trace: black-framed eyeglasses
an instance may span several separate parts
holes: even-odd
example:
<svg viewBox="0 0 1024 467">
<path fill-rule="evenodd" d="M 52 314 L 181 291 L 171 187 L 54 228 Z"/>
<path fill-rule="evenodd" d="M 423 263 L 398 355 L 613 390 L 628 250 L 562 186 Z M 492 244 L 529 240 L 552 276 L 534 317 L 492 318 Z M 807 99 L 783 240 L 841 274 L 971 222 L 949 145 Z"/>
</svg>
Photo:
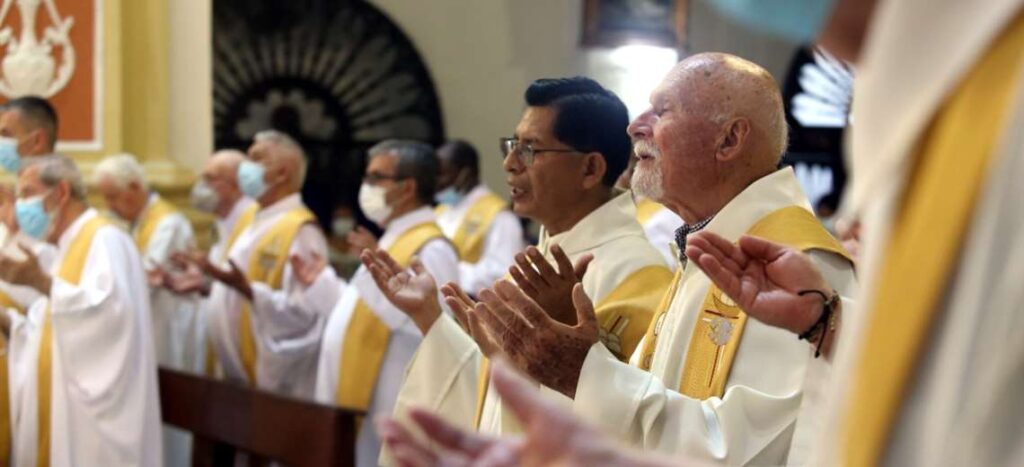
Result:
<svg viewBox="0 0 1024 467">
<path fill-rule="evenodd" d="M 371 172 L 364 175 L 363 180 L 371 185 L 375 185 L 383 181 L 399 181 L 407 179 L 412 177 L 393 175 L 387 175 L 376 173 Z"/>
<path fill-rule="evenodd" d="M 572 149 L 557 149 L 539 148 L 533 147 L 532 143 L 524 143 L 516 138 L 505 137 L 500 139 L 502 157 L 506 157 L 510 154 L 516 154 L 520 161 L 526 166 L 532 166 L 536 154 L 548 152 L 553 153 L 579 153 L 579 151 Z"/>
</svg>

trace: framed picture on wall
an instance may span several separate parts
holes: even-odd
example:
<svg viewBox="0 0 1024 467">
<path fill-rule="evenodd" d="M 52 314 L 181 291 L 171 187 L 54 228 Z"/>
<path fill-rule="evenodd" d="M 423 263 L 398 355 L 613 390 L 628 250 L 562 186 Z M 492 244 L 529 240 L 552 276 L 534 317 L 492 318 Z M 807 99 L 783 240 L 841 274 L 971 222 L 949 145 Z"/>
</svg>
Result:
<svg viewBox="0 0 1024 467">
<path fill-rule="evenodd" d="M 582 43 L 586 46 L 613 47 L 634 44 L 654 45 L 681 49 L 685 48 L 686 40 L 687 0 L 584 0 L 584 19 Z"/>
</svg>

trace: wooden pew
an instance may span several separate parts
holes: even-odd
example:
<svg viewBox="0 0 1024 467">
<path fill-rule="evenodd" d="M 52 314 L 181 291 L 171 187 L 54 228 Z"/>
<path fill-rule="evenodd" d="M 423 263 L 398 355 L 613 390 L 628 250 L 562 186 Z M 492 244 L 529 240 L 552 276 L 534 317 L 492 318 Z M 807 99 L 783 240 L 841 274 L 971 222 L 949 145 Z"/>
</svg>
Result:
<svg viewBox="0 0 1024 467">
<path fill-rule="evenodd" d="M 253 465 L 262 465 L 271 459 L 289 466 L 354 466 L 354 448 L 356 436 L 356 417 L 363 414 L 352 411 L 284 397 L 230 383 L 210 379 L 187 373 L 161 368 L 159 372 L 159 385 L 163 422 L 194 434 L 193 466 L 233 466 L 234 451 L 249 453 Z"/>
</svg>

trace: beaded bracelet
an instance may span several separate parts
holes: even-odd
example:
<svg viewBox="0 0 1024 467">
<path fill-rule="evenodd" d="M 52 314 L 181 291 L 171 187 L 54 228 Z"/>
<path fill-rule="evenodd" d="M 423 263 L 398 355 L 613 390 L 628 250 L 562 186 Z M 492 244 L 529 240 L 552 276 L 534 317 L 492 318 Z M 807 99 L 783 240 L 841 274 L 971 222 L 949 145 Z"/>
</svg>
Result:
<svg viewBox="0 0 1024 467">
<path fill-rule="evenodd" d="M 833 313 L 840 302 L 840 297 L 838 293 L 833 290 L 830 295 L 818 290 L 811 289 L 798 292 L 798 295 L 802 296 L 810 294 L 816 294 L 822 297 L 823 301 L 823 309 L 816 322 L 806 331 L 798 335 L 798 340 L 806 340 L 810 342 L 815 336 L 819 336 L 815 345 L 815 358 L 819 358 L 821 354 L 821 348 L 826 338 L 828 331 L 834 330 L 834 323 L 832 320 Z"/>
</svg>

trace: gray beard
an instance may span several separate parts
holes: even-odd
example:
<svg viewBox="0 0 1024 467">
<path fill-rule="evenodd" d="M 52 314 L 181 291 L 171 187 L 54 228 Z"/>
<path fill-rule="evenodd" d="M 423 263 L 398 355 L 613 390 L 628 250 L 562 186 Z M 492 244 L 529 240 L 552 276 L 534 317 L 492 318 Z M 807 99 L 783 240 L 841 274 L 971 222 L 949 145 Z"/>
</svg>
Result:
<svg viewBox="0 0 1024 467">
<path fill-rule="evenodd" d="M 646 171 L 637 167 L 634 172 L 631 179 L 631 187 L 635 195 L 657 201 L 661 200 L 664 194 L 662 183 L 662 176 L 660 164 L 656 164 L 654 168 Z"/>
</svg>

